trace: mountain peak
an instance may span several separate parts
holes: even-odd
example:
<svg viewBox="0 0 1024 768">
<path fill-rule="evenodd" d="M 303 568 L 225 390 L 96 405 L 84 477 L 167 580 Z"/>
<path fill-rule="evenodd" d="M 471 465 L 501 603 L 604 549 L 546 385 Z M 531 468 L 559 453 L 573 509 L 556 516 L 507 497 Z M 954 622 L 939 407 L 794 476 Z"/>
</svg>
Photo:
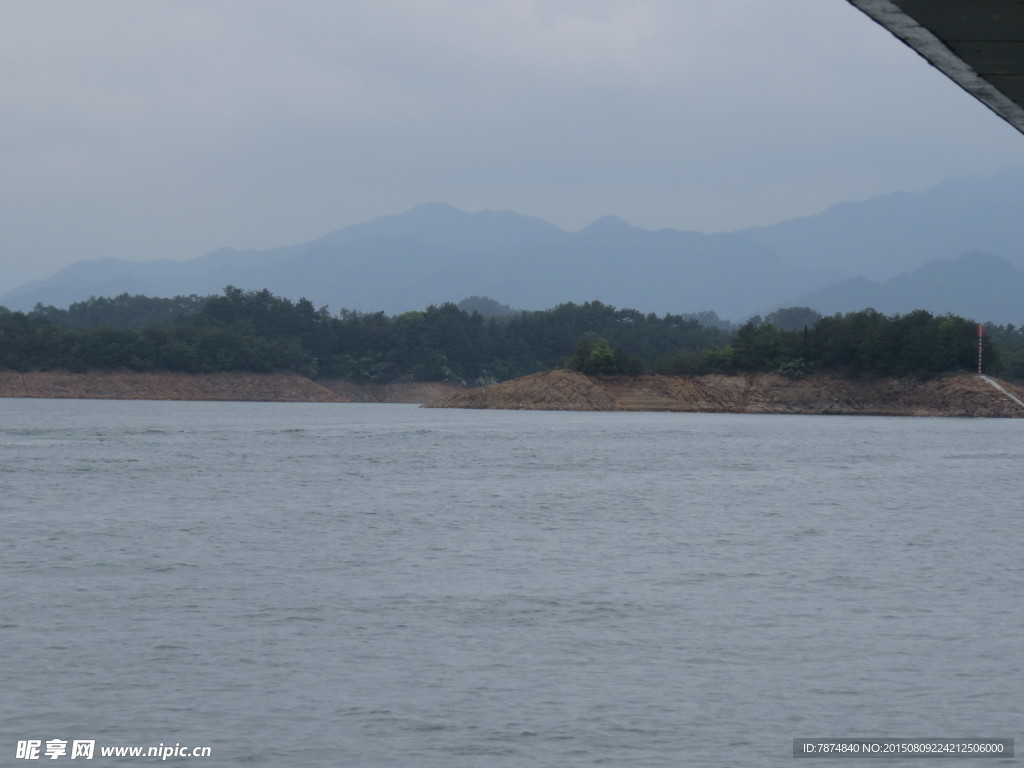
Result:
<svg viewBox="0 0 1024 768">
<path fill-rule="evenodd" d="M 608 234 L 625 232 L 634 229 L 630 224 L 617 216 L 613 215 L 606 215 L 599 218 L 581 230 L 580 233 L 593 234 Z"/>
<path fill-rule="evenodd" d="M 563 231 L 541 219 L 507 210 L 496 211 L 486 210 L 470 213 L 449 204 L 433 202 L 419 205 L 402 213 L 379 217 L 363 223 L 351 225 L 312 242 L 317 245 L 327 244 L 333 246 L 368 240 L 404 240 L 470 251 L 488 250 L 495 247 L 524 248 L 552 242 L 566 235 Z"/>
<path fill-rule="evenodd" d="M 395 214 L 396 217 L 405 217 L 421 215 L 436 216 L 462 217 L 472 215 L 465 211 L 451 204 L 439 202 L 428 202 L 415 206 L 404 213 Z"/>
</svg>

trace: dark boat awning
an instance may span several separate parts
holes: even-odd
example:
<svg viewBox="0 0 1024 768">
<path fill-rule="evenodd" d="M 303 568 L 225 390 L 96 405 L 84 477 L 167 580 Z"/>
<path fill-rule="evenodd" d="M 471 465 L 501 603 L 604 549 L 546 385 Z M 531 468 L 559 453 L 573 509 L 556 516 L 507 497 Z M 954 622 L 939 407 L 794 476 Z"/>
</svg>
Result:
<svg viewBox="0 0 1024 768">
<path fill-rule="evenodd" d="M 854 5 L 906 43 L 946 75 L 1024 134 L 1024 0 L 848 0 Z"/>
</svg>

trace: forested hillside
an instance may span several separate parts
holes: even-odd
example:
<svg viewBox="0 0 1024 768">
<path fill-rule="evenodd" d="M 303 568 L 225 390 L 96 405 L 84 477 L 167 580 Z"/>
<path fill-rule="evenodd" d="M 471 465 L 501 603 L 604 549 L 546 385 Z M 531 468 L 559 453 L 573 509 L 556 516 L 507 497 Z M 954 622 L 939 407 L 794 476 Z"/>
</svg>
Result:
<svg viewBox="0 0 1024 768">
<path fill-rule="evenodd" d="M 62 311 L 42 306 L 27 314 L 0 309 L 0 368 L 19 370 L 162 370 L 191 372 L 291 370 L 315 378 L 344 378 L 364 382 L 455 381 L 474 386 L 564 366 L 592 373 L 738 373 L 776 370 L 795 378 L 816 370 L 835 370 L 849 376 L 926 376 L 949 371 L 973 370 L 977 363 L 976 323 L 956 316 L 934 316 L 923 310 L 890 317 L 871 310 L 825 317 L 805 308 L 789 308 L 749 322 L 737 329 L 708 314 L 699 316 L 645 314 L 596 302 L 562 304 L 552 309 L 487 317 L 450 303 L 392 316 L 343 310 L 336 316 L 304 299 L 294 302 L 271 293 L 228 287 L 221 296 L 162 299 L 123 296 L 82 302 Z M 991 325 L 986 336 L 986 371 L 1013 378 L 1024 378 L 1024 328 Z"/>
<path fill-rule="evenodd" d="M 582 336 L 606 337 L 652 366 L 660 358 L 685 350 L 695 352 L 727 344 L 731 334 L 727 328 L 704 325 L 696 317 L 648 315 L 595 302 L 562 305 L 547 311 L 513 313 L 491 318 L 448 304 L 392 316 L 343 310 L 336 316 L 304 299 L 294 302 L 266 291 L 245 291 L 229 286 L 219 297 L 160 299 L 122 296 L 113 301 L 92 299 L 62 310 L 42 306 L 29 313 L 4 311 L 0 318 L 0 367 L 20 370 L 60 368 L 75 371 L 118 368 L 196 372 L 293 370 L 313 377 L 341 377 L 370 382 L 458 380 L 470 385 L 511 378 L 562 365 Z M 139 318 L 169 306 L 177 310 L 173 320 L 139 325 Z M 82 317 L 106 313 L 102 322 L 83 328 Z M 704 321 L 722 323 L 712 314 L 704 314 Z"/>
</svg>

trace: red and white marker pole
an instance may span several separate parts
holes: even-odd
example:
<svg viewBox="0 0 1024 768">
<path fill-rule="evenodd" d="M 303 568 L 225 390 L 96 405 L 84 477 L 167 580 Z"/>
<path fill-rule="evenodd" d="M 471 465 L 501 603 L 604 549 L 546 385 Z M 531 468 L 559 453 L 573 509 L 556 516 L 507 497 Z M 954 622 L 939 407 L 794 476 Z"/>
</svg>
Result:
<svg viewBox="0 0 1024 768">
<path fill-rule="evenodd" d="M 982 375 L 982 350 L 984 327 L 982 324 L 978 324 L 978 374 Z"/>
</svg>

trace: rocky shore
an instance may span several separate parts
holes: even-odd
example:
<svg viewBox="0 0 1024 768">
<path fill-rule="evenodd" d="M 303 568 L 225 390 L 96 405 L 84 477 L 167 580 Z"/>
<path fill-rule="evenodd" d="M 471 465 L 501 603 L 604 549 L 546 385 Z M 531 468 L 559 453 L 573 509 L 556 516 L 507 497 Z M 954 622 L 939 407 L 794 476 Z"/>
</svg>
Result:
<svg viewBox="0 0 1024 768">
<path fill-rule="evenodd" d="M 81 373 L 0 371 L 0 397 L 17 398 L 127 399 L 348 403 L 352 402 L 423 403 L 425 407 L 534 410 L 655 411 L 745 413 L 840 414 L 1024 418 L 1024 408 L 975 375 L 959 374 L 924 381 L 913 379 L 875 379 L 853 380 L 818 373 L 795 381 L 772 373 L 743 376 L 589 376 L 559 369 L 473 389 L 437 382 L 405 382 L 386 384 L 358 384 L 341 379 L 314 381 L 294 373 L 261 374 L 240 372 L 201 374 L 106 371 Z M 1024 401 L 1024 388 L 1000 381 L 1008 392 Z"/>
<path fill-rule="evenodd" d="M 977 376 L 968 374 L 951 375 L 925 381 L 913 379 L 875 379 L 853 380 L 819 373 L 795 381 L 773 373 L 744 376 L 711 375 L 695 377 L 649 375 L 636 377 L 614 376 L 589 376 L 560 369 L 465 391 L 427 403 L 423 407 L 609 411 L 653 411 L 742 413 L 839 414 L 1024 418 L 1024 409 Z M 1000 381 L 1009 392 L 1024 400 L 1024 389 Z"/>
<path fill-rule="evenodd" d="M 102 371 L 79 373 L 55 371 L 34 371 L 28 372 L 0 371 L 0 397 L 29 398 L 190 400 L 297 402 L 347 402 L 344 398 L 327 388 L 297 374 L 287 373 L 260 374 L 241 372 L 198 374 L 162 372 Z"/>
<path fill-rule="evenodd" d="M 0 371 L 0 397 L 9 398 L 128 399 L 292 402 L 335 402 L 423 403 L 463 391 L 459 385 L 440 382 L 399 382 L 387 384 L 360 384 L 341 379 L 315 381 L 297 374 L 284 372 L 265 374 L 234 372 L 195 374 L 164 372 L 100 371 L 77 373 L 61 371 L 34 371 L 30 372 Z"/>
<path fill-rule="evenodd" d="M 0 397 L 9 398 L 128 399 L 292 402 L 335 402 L 421 403 L 445 397 L 463 391 L 460 385 L 440 382 L 399 382 L 387 384 L 360 384 L 341 379 L 312 380 L 297 374 L 284 372 L 265 374 L 234 372 L 195 374 L 164 372 L 100 371 L 76 373 L 61 371 L 34 371 L 30 372 L 0 371 Z"/>
</svg>

